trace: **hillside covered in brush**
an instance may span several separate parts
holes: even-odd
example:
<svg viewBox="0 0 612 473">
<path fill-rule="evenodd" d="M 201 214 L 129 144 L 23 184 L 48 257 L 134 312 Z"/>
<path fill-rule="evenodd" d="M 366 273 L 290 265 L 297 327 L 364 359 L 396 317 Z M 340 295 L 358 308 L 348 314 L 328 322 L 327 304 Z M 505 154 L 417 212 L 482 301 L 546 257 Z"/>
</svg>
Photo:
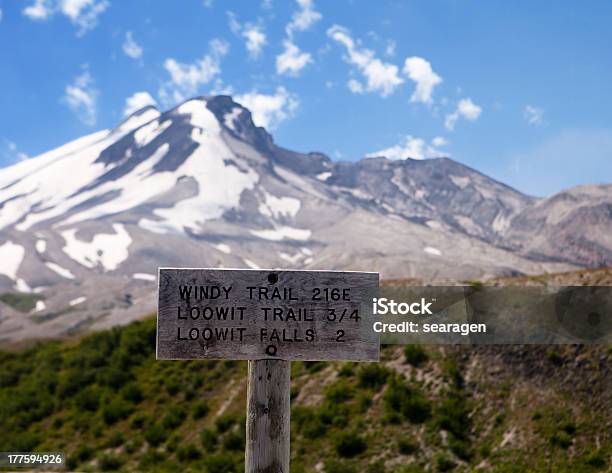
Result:
<svg viewBox="0 0 612 473">
<path fill-rule="evenodd" d="M 612 352 L 608 348 L 515 346 L 505 347 L 451 347 L 387 346 L 382 349 L 381 363 L 292 363 L 292 472 L 361 473 L 440 471 L 475 471 L 518 472 L 533 471 L 578 472 L 609 471 L 612 452 Z M 246 362 L 225 361 L 155 361 L 155 320 L 151 319 L 98 333 L 78 341 L 48 342 L 18 353 L 0 353 L 0 444 L 5 451 L 66 451 L 70 471 L 201 471 L 219 473 L 243 471 L 246 380 Z"/>
</svg>

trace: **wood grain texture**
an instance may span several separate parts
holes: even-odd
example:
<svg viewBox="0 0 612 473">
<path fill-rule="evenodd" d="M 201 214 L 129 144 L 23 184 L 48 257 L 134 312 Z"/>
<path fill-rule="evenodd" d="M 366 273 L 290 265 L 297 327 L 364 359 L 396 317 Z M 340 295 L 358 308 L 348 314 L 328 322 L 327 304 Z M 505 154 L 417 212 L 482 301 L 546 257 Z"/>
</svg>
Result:
<svg viewBox="0 0 612 473">
<path fill-rule="evenodd" d="M 157 329 L 157 359 L 247 359 L 379 361 L 379 336 L 373 329 L 372 298 L 378 295 L 379 273 L 315 271 L 196 269 L 161 268 L 159 272 L 159 291 Z M 270 295 L 276 287 L 280 293 L 291 287 L 293 300 L 258 300 L 258 292 L 249 294 L 248 287 L 263 287 Z M 337 289 L 336 295 L 347 289 L 350 300 L 312 300 L 314 287 L 323 291 Z M 278 320 L 265 319 L 264 307 L 271 311 L 280 309 L 285 316 L 291 309 L 294 315 L 300 313 L 310 320 Z M 192 286 L 190 298 L 181 297 L 180 287 L 186 288 Z M 222 320 L 224 311 L 230 312 L 234 308 L 234 320 L 228 315 L 226 320 Z M 217 299 L 198 298 L 208 290 L 208 296 L 220 295 Z M 335 320 L 329 320 L 331 311 L 336 315 Z M 356 310 L 359 318 L 351 317 Z"/>
<path fill-rule="evenodd" d="M 245 473 L 288 473 L 290 458 L 290 362 L 281 360 L 261 360 L 259 361 L 249 361 L 248 372 L 245 468 Z"/>
</svg>

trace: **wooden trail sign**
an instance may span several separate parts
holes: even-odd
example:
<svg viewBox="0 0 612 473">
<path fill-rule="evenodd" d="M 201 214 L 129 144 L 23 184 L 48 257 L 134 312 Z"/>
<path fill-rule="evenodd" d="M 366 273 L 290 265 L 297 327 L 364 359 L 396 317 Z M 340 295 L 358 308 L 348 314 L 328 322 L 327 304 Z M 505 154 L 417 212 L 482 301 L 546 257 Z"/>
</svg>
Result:
<svg viewBox="0 0 612 473">
<path fill-rule="evenodd" d="M 192 269 L 160 268 L 159 273 L 159 298 L 157 328 L 157 359 L 224 359 L 336 360 L 379 361 L 379 337 L 373 330 L 372 298 L 377 297 L 379 273 L 316 271 Z"/>
<path fill-rule="evenodd" d="M 224 359 L 249 360 L 247 402 L 245 469 L 247 473 L 288 473 L 290 445 L 290 360 L 332 360 L 379 361 L 379 336 L 373 329 L 372 299 L 378 295 L 379 273 L 322 271 L 160 268 L 157 328 L 157 359 Z"/>
</svg>

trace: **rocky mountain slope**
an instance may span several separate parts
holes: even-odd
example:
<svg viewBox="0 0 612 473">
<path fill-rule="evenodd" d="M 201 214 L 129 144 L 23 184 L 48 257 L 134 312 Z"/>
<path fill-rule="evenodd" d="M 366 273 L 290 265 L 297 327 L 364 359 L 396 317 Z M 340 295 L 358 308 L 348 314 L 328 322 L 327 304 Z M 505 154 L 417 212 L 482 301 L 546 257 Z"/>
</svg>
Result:
<svg viewBox="0 0 612 473">
<path fill-rule="evenodd" d="M 334 162 L 321 153 L 302 154 L 279 147 L 265 130 L 254 125 L 249 111 L 226 96 L 192 99 L 163 114 L 151 107 L 139 110 L 114 129 L 88 135 L 40 156 L 0 171 L 0 339 L 47 336 L 124 323 L 154 309 L 154 283 L 158 266 L 237 267 L 286 267 L 312 269 L 359 269 L 380 271 L 383 277 L 470 278 L 549 272 L 588 266 L 612 264 L 611 220 L 612 186 L 589 187 L 571 190 L 544 200 L 533 199 L 451 159 L 391 161 L 383 157 L 351 162 Z"/>
</svg>

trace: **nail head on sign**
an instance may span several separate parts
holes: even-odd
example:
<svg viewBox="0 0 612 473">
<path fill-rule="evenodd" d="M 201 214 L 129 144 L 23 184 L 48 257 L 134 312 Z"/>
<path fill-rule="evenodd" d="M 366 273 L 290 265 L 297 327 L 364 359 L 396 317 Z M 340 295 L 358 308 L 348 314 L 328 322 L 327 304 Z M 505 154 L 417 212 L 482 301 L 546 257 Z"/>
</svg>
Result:
<svg viewBox="0 0 612 473">
<path fill-rule="evenodd" d="M 275 356 L 277 352 L 277 347 L 274 345 L 270 345 L 266 347 L 266 354 L 270 356 Z"/>
<path fill-rule="evenodd" d="M 269 273 L 267 278 L 269 283 L 272 284 L 274 284 L 278 282 L 278 275 L 275 273 Z"/>
</svg>

